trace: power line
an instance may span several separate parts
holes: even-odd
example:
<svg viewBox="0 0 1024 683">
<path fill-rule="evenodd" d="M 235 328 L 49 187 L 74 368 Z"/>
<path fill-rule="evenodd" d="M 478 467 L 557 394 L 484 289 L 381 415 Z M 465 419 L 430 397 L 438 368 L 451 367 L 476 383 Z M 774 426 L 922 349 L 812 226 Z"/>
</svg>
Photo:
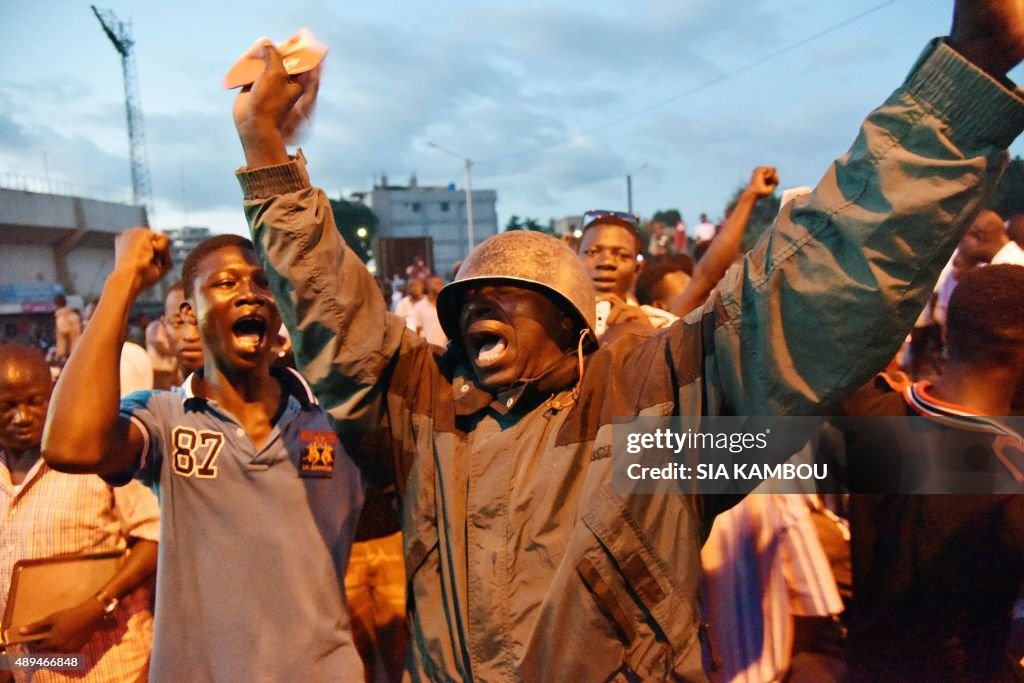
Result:
<svg viewBox="0 0 1024 683">
<path fill-rule="evenodd" d="M 584 129 L 566 137 L 547 144 L 477 161 L 476 164 L 487 164 L 537 153 L 566 144 L 582 134 L 588 134 L 601 131 L 646 114 L 689 96 L 695 94 L 797 49 L 807 44 L 847 26 L 900 1 L 901 0 L 888 0 L 798 40 L 764 56 L 754 59 L 715 77 L 672 96 L 592 127 Z"/>
</svg>

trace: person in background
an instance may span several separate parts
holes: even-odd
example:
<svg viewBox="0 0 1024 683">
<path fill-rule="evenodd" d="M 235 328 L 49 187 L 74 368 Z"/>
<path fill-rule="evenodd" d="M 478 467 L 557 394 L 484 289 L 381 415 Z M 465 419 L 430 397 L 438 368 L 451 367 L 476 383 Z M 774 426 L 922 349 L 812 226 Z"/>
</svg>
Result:
<svg viewBox="0 0 1024 683">
<path fill-rule="evenodd" d="M 437 313 L 436 302 L 438 294 L 444 286 L 444 281 L 440 276 L 433 274 L 428 277 L 425 282 L 425 295 L 414 304 L 412 314 L 415 326 L 414 330 L 426 339 L 429 343 L 444 348 L 449 341 L 440 324 Z"/>
<path fill-rule="evenodd" d="M 687 251 L 687 226 L 681 215 L 679 221 L 675 224 L 673 232 L 674 244 L 674 254 L 685 254 Z"/>
<path fill-rule="evenodd" d="M 879 479 L 880 472 L 911 474 L 952 463 L 958 472 L 940 483 L 963 491 L 961 476 L 992 470 L 992 483 L 999 478 L 1020 483 L 1024 476 L 1018 469 L 1024 437 L 998 416 L 1010 415 L 1014 391 L 1024 376 L 1024 267 L 998 264 L 965 273 L 950 300 L 946 333 L 948 360 L 942 374 L 933 381 L 913 382 L 900 373 L 878 375 L 841 404 L 840 415 L 913 417 L 885 423 L 893 431 L 882 440 L 863 434 L 865 421 L 834 419 L 839 440 L 822 439 L 819 458 L 844 470 L 853 487 L 850 508 L 853 595 L 849 615 L 849 663 L 852 681 L 1018 681 L 1024 670 L 1005 653 L 1011 610 L 1024 577 L 1024 495 L 927 494 L 901 495 L 897 479 Z M 899 452 L 892 444 L 912 444 L 913 452 Z M 879 467 L 881 460 L 898 464 L 900 470 Z M 964 468 L 967 456 L 975 465 Z"/>
<path fill-rule="evenodd" d="M 137 391 L 149 390 L 154 388 L 154 374 L 150 357 L 145 348 L 127 338 L 122 345 L 119 365 L 121 398 Z"/>
<path fill-rule="evenodd" d="M 668 254 L 668 247 L 671 242 L 672 237 L 665 232 L 665 224 L 661 221 L 653 221 L 647 225 L 650 235 L 647 252 L 649 257 L 654 257 L 663 256 Z"/>
<path fill-rule="evenodd" d="M 659 258 L 646 261 L 644 267 L 637 278 L 635 286 L 635 295 L 638 302 L 641 306 L 650 306 L 666 311 L 673 300 L 685 291 L 691 279 L 684 266 L 673 258 Z"/>
<path fill-rule="evenodd" d="M 164 390 L 169 389 L 175 382 L 177 371 L 176 359 L 170 347 L 165 322 L 163 316 L 150 322 L 145 329 L 145 347 L 151 362 L 153 377 L 153 388 Z"/>
<path fill-rule="evenodd" d="M 150 655 L 153 623 L 149 582 L 156 569 L 159 534 L 159 510 L 155 495 L 137 481 L 115 489 L 95 476 L 73 476 L 52 470 L 40 457 L 40 445 L 52 388 L 49 369 L 41 353 L 32 348 L 0 343 L 0 511 L 4 521 L 0 528 L 0 614 L 4 611 L 15 561 L 128 550 L 127 559 L 105 585 L 81 604 L 57 612 L 23 629 L 23 634 L 41 633 L 41 640 L 14 648 L 12 654 L 29 652 L 50 653 L 82 653 L 85 657 L 86 671 L 15 671 L 15 680 L 108 682 L 137 681 L 146 677 Z"/>
<path fill-rule="evenodd" d="M 161 319 L 165 329 L 169 347 L 176 360 L 176 376 L 172 386 L 180 386 L 189 375 L 203 368 L 203 353 L 198 328 L 193 320 L 183 313 L 182 306 L 185 300 L 183 284 L 179 281 L 170 286 L 165 293 L 164 302 L 164 311 Z"/>
<path fill-rule="evenodd" d="M 714 239 L 717 232 L 717 226 L 710 221 L 706 213 L 701 213 L 699 222 L 693 227 L 692 240 L 694 247 L 699 244 L 709 242 Z"/>
<path fill-rule="evenodd" d="M 1024 250 L 1015 242 L 1010 239 L 1002 219 L 996 212 L 987 209 L 980 212 L 961 241 L 957 251 L 970 263 L 1012 264 L 1024 265 Z"/>
<path fill-rule="evenodd" d="M 718 517 L 701 552 L 704 581 L 702 587 L 702 605 L 716 659 L 707 666 L 712 681 L 755 683 L 782 680 L 790 667 L 797 617 L 831 618 L 840 614 L 844 606 L 830 565 L 812 520 L 814 502 L 809 494 L 773 493 L 768 483 Z"/>
<path fill-rule="evenodd" d="M 53 300 L 55 308 L 54 314 L 56 333 L 55 360 L 59 362 L 66 361 L 82 333 L 82 321 L 80 315 L 68 306 L 66 297 L 62 294 L 57 294 Z"/>
<path fill-rule="evenodd" d="M 426 285 L 424 280 L 417 277 L 408 280 L 405 287 L 406 295 L 400 299 L 394 310 L 394 313 L 405 320 L 408 328 L 415 332 L 417 329 L 417 320 L 414 312 L 416 304 L 426 296 Z"/>
</svg>

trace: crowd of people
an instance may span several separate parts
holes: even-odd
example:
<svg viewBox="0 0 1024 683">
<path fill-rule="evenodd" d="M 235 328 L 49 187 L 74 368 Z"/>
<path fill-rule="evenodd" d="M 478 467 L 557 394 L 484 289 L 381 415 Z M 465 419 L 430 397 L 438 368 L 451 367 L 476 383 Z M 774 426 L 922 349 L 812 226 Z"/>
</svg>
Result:
<svg viewBox="0 0 1024 683">
<path fill-rule="evenodd" d="M 64 305 L 58 309 L 59 379 L 37 348 L 0 343 L 0 582 L 9 583 L 17 562 L 106 552 L 123 559 L 89 598 L 3 634 L 8 653 L 83 653 L 86 671 L 0 671 L 0 680 L 192 681 L 419 680 L 1011 681 L 1024 678 L 1013 616 L 1024 576 L 1024 509 L 1020 495 L 913 495 L 865 486 L 886 478 L 886 439 L 857 438 L 844 421 L 872 415 L 921 418 L 904 424 L 925 461 L 941 461 L 954 441 L 988 472 L 1024 486 L 1024 439 L 1006 418 L 1021 413 L 1024 378 L 1024 265 L 1019 218 L 984 209 L 1024 121 L 1024 95 L 1005 76 L 1024 56 L 1024 6 L 1017 0 L 958 0 L 951 36 L 931 42 L 902 85 L 867 118 L 854 144 L 813 190 L 789 194 L 773 226 L 747 254 L 740 247 L 754 207 L 780 185 L 775 168 L 758 167 L 722 226 L 698 227 L 699 250 L 684 230 L 642 226 L 630 212 L 588 210 L 576 249 L 540 232 L 506 231 L 473 248 L 449 284 L 430 272 L 411 273 L 403 293 L 387 297 L 335 227 L 326 194 L 310 183 L 303 158 L 285 147 L 316 101 L 316 75 L 288 77 L 278 51 L 267 45 L 263 73 L 235 101 L 234 118 L 247 165 L 237 172 L 252 238 L 217 235 L 193 249 L 145 337 L 152 342 L 151 385 L 136 388 L 124 371 L 133 305 L 171 269 L 169 238 L 143 227 L 118 236 L 114 269 L 81 330 Z M 614 427 L 622 418 L 676 419 L 689 428 L 724 415 L 834 416 L 798 456 L 832 463 L 852 489 L 779 493 L 769 483 L 751 495 L 623 493 L 613 487 Z"/>
</svg>

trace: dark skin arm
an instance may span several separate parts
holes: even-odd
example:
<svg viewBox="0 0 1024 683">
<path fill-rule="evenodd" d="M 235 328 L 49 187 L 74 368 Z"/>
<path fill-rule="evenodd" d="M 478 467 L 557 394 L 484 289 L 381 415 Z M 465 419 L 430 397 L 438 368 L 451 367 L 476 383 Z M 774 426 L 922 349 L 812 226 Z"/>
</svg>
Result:
<svg viewBox="0 0 1024 683">
<path fill-rule="evenodd" d="M 772 194 L 778 185 L 776 170 L 771 167 L 756 167 L 747 187 L 740 196 L 736 205 L 721 229 L 695 267 L 690 282 L 685 290 L 670 303 L 669 311 L 681 317 L 700 306 L 735 260 L 740 248 L 743 236 L 747 229 L 753 209 L 757 201 Z"/>
<path fill-rule="evenodd" d="M 289 77 L 284 68 L 281 55 L 273 45 L 269 44 L 263 47 L 264 71 L 251 86 L 243 88 L 235 100 L 233 111 L 234 120 L 249 168 L 256 168 L 287 163 L 289 159 L 285 144 L 308 118 L 315 104 L 319 82 L 319 69 L 294 77 Z"/>
<path fill-rule="evenodd" d="M 1003 79 L 1009 71 L 1024 59 L 1024 0 L 958 0 L 955 5 L 953 23 L 948 42 L 950 46 L 978 67 L 998 79 Z"/>
<path fill-rule="evenodd" d="M 21 634 L 46 633 L 46 638 L 33 644 L 34 651 L 71 653 L 79 651 L 107 621 L 103 602 L 113 598 L 121 599 L 156 573 L 158 542 L 146 540 L 136 540 L 122 567 L 98 593 L 96 597 L 91 597 L 80 605 L 56 612 L 41 620 L 20 628 Z"/>
<path fill-rule="evenodd" d="M 171 267 L 170 244 L 167 237 L 144 228 L 132 228 L 118 236 L 115 248 L 115 267 L 107 281 L 91 322 L 77 344 L 54 389 L 42 442 L 42 456 L 54 470 L 73 473 L 94 473 L 104 476 L 118 475 L 134 469 L 139 461 L 144 442 L 142 433 L 134 424 L 119 415 L 120 393 L 119 364 L 123 338 L 131 308 L 140 293 L 157 282 Z"/>
</svg>

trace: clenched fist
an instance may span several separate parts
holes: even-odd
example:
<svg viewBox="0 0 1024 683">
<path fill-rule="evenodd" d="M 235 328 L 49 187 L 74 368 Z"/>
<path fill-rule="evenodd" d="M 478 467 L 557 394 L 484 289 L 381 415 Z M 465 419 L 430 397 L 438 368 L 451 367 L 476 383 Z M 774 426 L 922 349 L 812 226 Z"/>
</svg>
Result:
<svg viewBox="0 0 1024 683">
<path fill-rule="evenodd" d="M 117 236 L 115 243 L 115 271 L 120 271 L 131 275 L 136 294 L 150 287 L 161 279 L 172 267 L 171 245 L 168 236 L 142 227 L 135 227 L 127 230 Z"/>
</svg>

